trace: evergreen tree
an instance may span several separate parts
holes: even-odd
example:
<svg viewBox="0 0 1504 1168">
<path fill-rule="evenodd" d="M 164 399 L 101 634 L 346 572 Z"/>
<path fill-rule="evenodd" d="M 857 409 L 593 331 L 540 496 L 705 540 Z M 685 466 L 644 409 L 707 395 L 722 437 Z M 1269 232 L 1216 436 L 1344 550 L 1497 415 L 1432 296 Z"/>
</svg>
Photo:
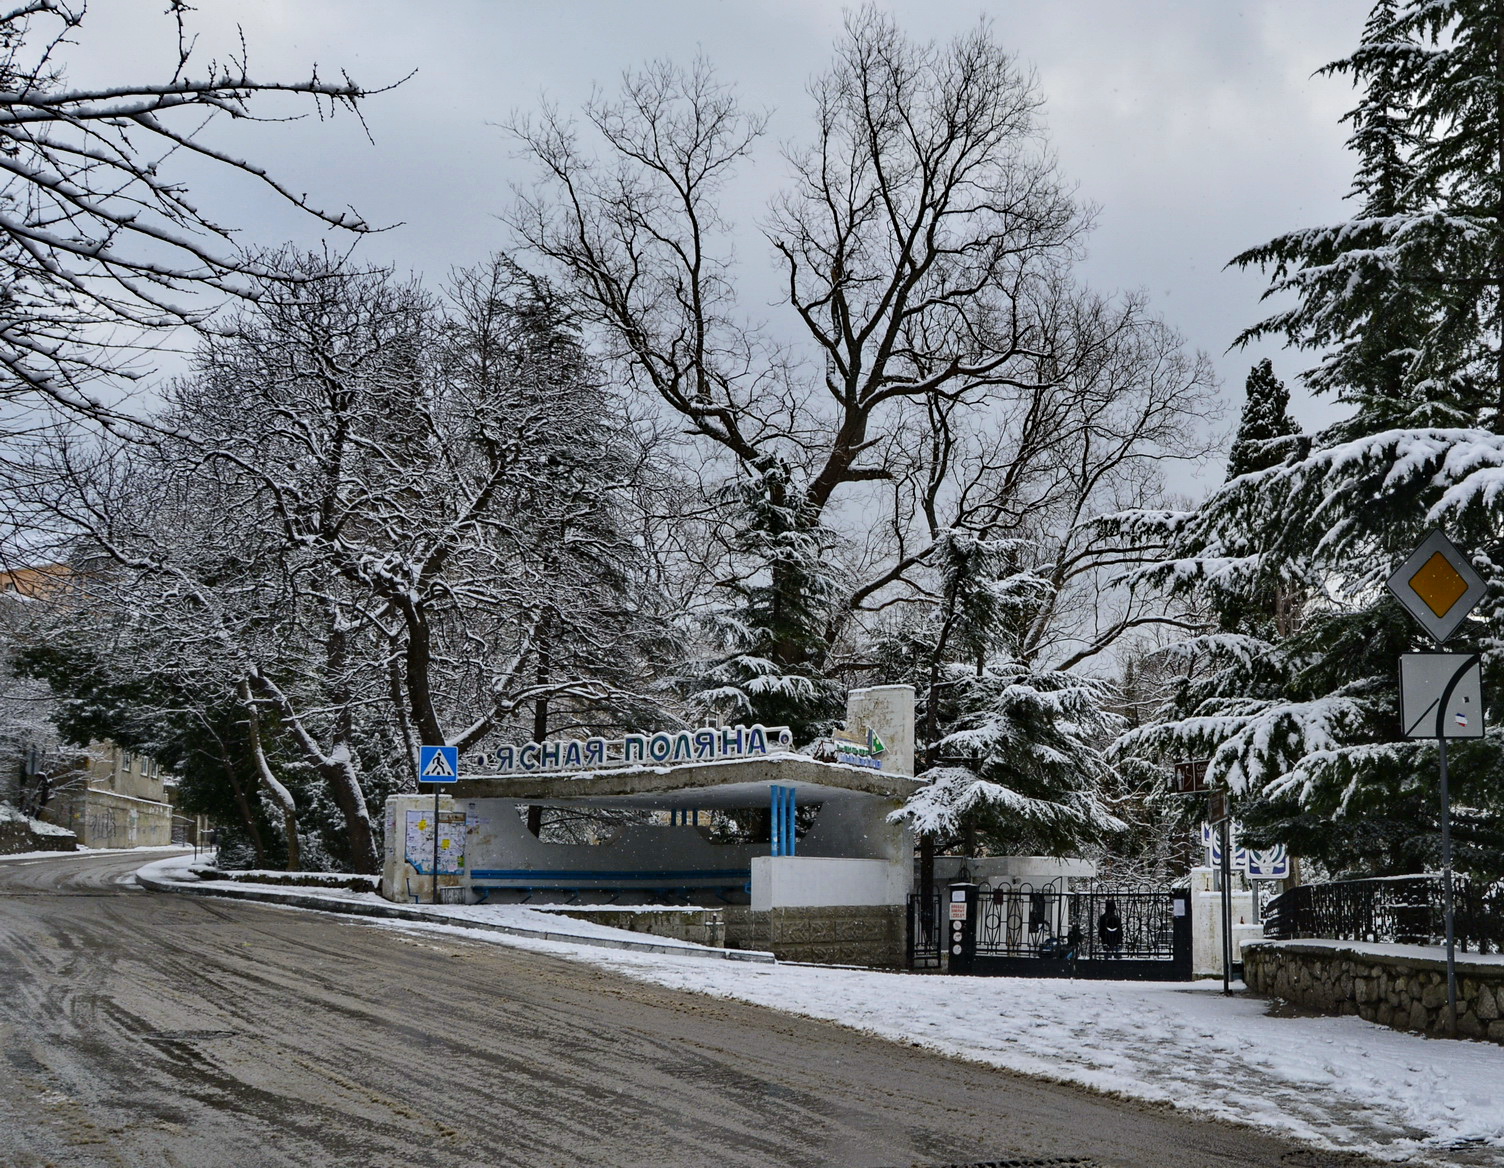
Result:
<svg viewBox="0 0 1504 1168">
<path fill-rule="evenodd" d="M 1437 253 L 1430 220 L 1426 181 L 1415 160 L 1416 133 L 1412 123 L 1414 76 L 1423 53 L 1411 28 L 1398 24 L 1394 0 L 1381 0 L 1371 12 L 1358 52 L 1323 68 L 1322 73 L 1348 75 L 1364 89 L 1358 105 L 1343 118 L 1353 127 L 1347 144 L 1360 161 L 1348 198 L 1358 201 L 1355 217 L 1338 224 L 1288 233 L 1234 257 L 1233 265 L 1270 270 L 1272 278 L 1265 298 L 1294 292 L 1297 303 L 1242 332 L 1238 344 L 1270 336 L 1324 351 L 1319 365 L 1305 376 L 1312 388 L 1351 402 L 1364 412 L 1393 418 L 1430 399 L 1432 383 L 1447 384 L 1457 369 L 1428 341 L 1438 310 Z"/>
<path fill-rule="evenodd" d="M 971 532 L 951 530 L 939 534 L 931 558 L 941 589 L 934 611 L 905 637 L 915 666 L 928 667 L 928 677 L 914 679 L 924 697 L 920 711 L 929 766 L 918 776 L 928 782 L 895 816 L 947 847 L 959 843 L 965 852 L 1066 854 L 1078 852 L 1125 826 L 1108 810 L 1103 793 L 1117 785 L 1117 775 L 1102 751 L 1122 722 L 1107 709 L 1114 695 L 1111 684 L 1076 671 L 1044 667 L 1028 658 L 1027 638 L 1035 616 L 1054 594 L 1046 575 L 1027 565 L 1028 541 L 982 538 Z"/>
<path fill-rule="evenodd" d="M 1193 512 L 1140 514 L 1123 525 L 1169 544 L 1169 556 L 1139 579 L 1202 594 L 1218 617 L 1218 628 L 1181 646 L 1197 665 L 1163 722 L 1125 735 L 1119 748 L 1177 758 L 1211 758 L 1210 779 L 1245 794 L 1240 812 L 1256 841 L 1277 838 L 1341 871 L 1413 871 L 1436 860 L 1435 743 L 1402 739 L 1397 706 L 1397 656 L 1429 645 L 1384 589 L 1385 580 L 1431 526 L 1445 526 L 1491 582 L 1482 611 L 1449 646 L 1483 652 L 1486 696 L 1503 694 L 1504 656 L 1492 635 L 1504 601 L 1504 441 L 1500 440 L 1499 291 L 1504 222 L 1499 213 L 1504 142 L 1499 59 L 1504 3 L 1382 2 L 1373 10 L 1358 51 L 1327 69 L 1355 76 L 1364 86 L 1350 143 L 1359 154 L 1359 215 L 1346 224 L 1283 236 L 1234 260 L 1273 268 L 1271 291 L 1295 291 L 1297 306 L 1248 330 L 1242 339 L 1271 334 L 1329 351 L 1307 380 L 1353 405 L 1349 418 L 1261 465 L 1251 464 Z M 1490 874 L 1504 867 L 1497 813 L 1504 809 L 1504 753 L 1497 733 L 1453 751 L 1459 866 Z"/>
<path fill-rule="evenodd" d="M 824 674 L 829 625 L 840 594 L 833 559 L 834 534 L 817 522 L 782 459 L 767 458 L 722 491 L 722 502 L 733 519 L 733 557 L 747 568 L 724 583 L 733 598 L 710 611 L 704 622 L 712 644 L 712 656 L 690 663 L 684 683 L 692 711 L 790 727 L 796 741 L 807 741 L 840 721 L 842 687 Z"/>
<path fill-rule="evenodd" d="M 1246 396 L 1239 427 L 1230 451 L 1227 473 L 1229 479 L 1254 471 L 1263 470 L 1283 460 L 1288 444 L 1280 441 L 1299 434 L 1299 428 L 1288 415 L 1289 390 L 1274 374 L 1271 362 L 1266 358 L 1252 368 L 1246 382 Z"/>
</svg>

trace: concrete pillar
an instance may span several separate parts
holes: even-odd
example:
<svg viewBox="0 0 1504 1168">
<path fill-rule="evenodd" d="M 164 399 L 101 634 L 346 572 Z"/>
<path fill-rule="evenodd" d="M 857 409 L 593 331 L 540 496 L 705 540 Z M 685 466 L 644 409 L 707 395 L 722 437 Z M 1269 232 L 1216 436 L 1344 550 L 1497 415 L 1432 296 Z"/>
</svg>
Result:
<svg viewBox="0 0 1504 1168">
<path fill-rule="evenodd" d="M 1199 866 L 1190 872 L 1192 902 L 1193 958 L 1193 977 L 1222 977 L 1222 924 L 1221 893 L 1216 886 L 1217 869 Z M 1239 890 L 1236 885 L 1237 875 L 1234 871 L 1234 885 L 1231 900 L 1233 962 L 1240 963 L 1242 942 L 1262 937 L 1262 927 L 1253 923 L 1252 892 Z"/>
<path fill-rule="evenodd" d="M 847 699 L 847 730 L 856 734 L 869 728 L 881 738 L 886 748 L 883 758 L 883 770 L 900 775 L 910 776 L 914 774 L 915 750 L 915 689 L 907 685 L 886 685 L 850 690 Z"/>
<path fill-rule="evenodd" d="M 430 856 L 423 856 L 419 865 L 412 864 L 406 853 L 408 811 L 415 811 L 428 820 L 433 816 L 434 798 L 432 794 L 405 794 L 388 797 L 385 810 L 384 853 L 381 884 L 381 896 L 400 903 L 433 903 L 433 881 L 428 872 L 432 862 Z M 461 810 L 448 795 L 441 795 L 439 801 L 440 814 Z M 438 879 L 441 887 L 460 885 L 464 877 L 445 873 Z"/>
</svg>

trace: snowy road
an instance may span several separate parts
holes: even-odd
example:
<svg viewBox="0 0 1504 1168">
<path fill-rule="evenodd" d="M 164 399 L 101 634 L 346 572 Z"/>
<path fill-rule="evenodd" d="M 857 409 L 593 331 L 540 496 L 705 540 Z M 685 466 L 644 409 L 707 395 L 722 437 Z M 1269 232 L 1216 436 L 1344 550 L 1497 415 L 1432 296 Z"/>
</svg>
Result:
<svg viewBox="0 0 1504 1168">
<path fill-rule="evenodd" d="M 0 863 L 0 1046 L 8 1071 L 0 1100 L 0 1163 L 10 1168 L 97 1165 L 266 1166 L 633 1165 L 940 1165 L 1010 1158 L 1073 1158 L 1123 1168 L 1358 1165 L 1363 1161 L 1308 1152 L 1254 1132 L 1033 1080 L 751 1005 L 680 993 L 546 954 L 440 934 L 412 934 L 307 912 L 140 892 L 119 884 L 142 860 L 113 855 Z"/>
</svg>

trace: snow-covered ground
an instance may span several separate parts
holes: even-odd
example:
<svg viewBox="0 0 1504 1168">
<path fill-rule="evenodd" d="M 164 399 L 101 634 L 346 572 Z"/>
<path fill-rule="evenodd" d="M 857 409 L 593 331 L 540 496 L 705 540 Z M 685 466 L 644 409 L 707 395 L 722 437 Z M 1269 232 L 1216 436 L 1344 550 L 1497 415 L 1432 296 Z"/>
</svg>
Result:
<svg viewBox="0 0 1504 1168">
<path fill-rule="evenodd" d="M 542 934 L 562 934 L 607 941 L 628 941 L 663 948 L 681 949 L 699 956 L 706 955 L 706 947 L 685 941 L 624 930 L 570 917 L 559 906 L 552 909 L 521 904 L 499 905 L 424 905 L 407 906 L 423 910 L 424 914 Z M 187 871 L 196 865 L 192 855 L 170 857 L 145 866 L 139 871 L 158 880 L 182 880 L 199 889 L 236 891 L 256 888 L 275 893 L 295 893 L 299 896 L 385 906 L 391 903 L 374 893 L 320 885 L 257 884 L 241 880 L 200 880 Z M 725 951 L 714 950 L 710 955 L 722 957 Z M 656 908 L 652 911 L 677 911 L 672 908 Z M 614 911 L 628 912 L 632 909 L 612 907 Z"/>
<path fill-rule="evenodd" d="M 609 967 L 625 975 L 673 988 L 730 998 L 831 1021 L 967 1059 L 1283 1132 L 1302 1141 L 1413 1162 L 1456 1163 L 1463 1148 L 1466 1163 L 1504 1163 L 1504 1047 L 1480 1042 L 1436 1040 L 1401 1033 L 1350 1017 L 1271 1016 L 1268 1002 L 1245 996 L 1222 997 L 1219 983 L 1149 983 L 950 977 L 783 964 L 750 964 L 635 952 L 469 931 L 457 926 L 354 919 L 369 926 L 436 932 L 521 947 Z M 441 907 L 446 915 L 538 922 L 552 932 L 643 938 L 523 906 Z M 363 900 L 370 895 L 320 888 L 317 893 Z M 174 859 L 152 866 L 159 869 L 182 865 Z"/>
<path fill-rule="evenodd" d="M 192 845 L 171 844 L 167 845 L 153 845 L 122 849 L 99 849 L 82 846 L 64 851 L 35 851 L 16 853 L 0 853 L 0 862 L 57 858 L 78 855 L 90 855 L 94 856 L 141 853 L 145 854 L 169 851 L 180 851 L 183 847 Z M 191 862 L 191 853 L 187 859 Z"/>
</svg>

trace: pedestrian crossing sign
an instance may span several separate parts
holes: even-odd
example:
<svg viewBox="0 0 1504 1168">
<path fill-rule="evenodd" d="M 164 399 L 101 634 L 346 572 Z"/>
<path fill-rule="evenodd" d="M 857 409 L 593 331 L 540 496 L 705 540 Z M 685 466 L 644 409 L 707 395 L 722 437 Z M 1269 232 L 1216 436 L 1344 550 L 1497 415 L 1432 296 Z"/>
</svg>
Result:
<svg viewBox="0 0 1504 1168">
<path fill-rule="evenodd" d="M 454 746 L 420 746 L 419 775 L 420 781 L 428 783 L 454 783 L 458 781 L 458 748 Z"/>
</svg>

